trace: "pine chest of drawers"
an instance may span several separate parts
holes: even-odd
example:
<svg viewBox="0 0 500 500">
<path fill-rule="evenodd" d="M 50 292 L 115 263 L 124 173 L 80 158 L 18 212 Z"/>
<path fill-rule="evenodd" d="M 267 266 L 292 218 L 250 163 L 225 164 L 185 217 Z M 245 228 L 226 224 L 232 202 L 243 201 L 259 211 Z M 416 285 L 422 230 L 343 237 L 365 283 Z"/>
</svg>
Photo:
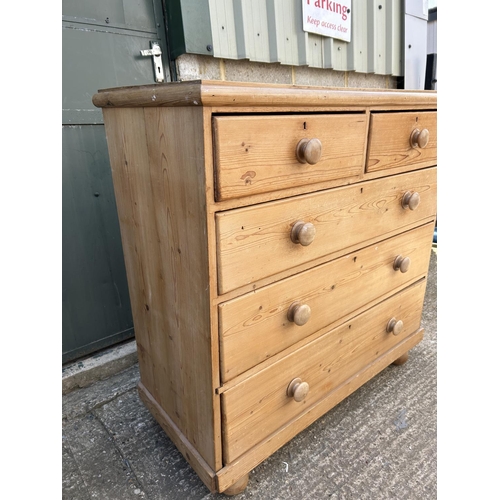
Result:
<svg viewBox="0 0 500 500">
<path fill-rule="evenodd" d="M 94 104 L 103 109 L 138 348 L 141 399 L 210 490 L 232 494 L 244 489 L 250 470 L 389 364 L 405 362 L 408 351 L 423 338 L 420 322 L 436 213 L 436 168 L 437 160 L 436 93 L 426 91 L 358 90 L 198 81 L 103 90 L 94 95 Z"/>
</svg>

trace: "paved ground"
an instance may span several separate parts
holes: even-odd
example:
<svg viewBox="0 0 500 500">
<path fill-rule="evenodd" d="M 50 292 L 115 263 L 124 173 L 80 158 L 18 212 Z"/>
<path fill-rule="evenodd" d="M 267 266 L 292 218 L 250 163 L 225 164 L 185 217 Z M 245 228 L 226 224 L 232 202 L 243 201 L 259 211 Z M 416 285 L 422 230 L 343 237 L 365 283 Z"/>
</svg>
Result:
<svg viewBox="0 0 500 500">
<path fill-rule="evenodd" d="M 410 352 L 410 359 L 405 365 L 389 367 L 321 418 L 251 472 L 248 488 L 237 499 L 349 499 L 358 500 L 407 499 L 424 500 L 437 498 L 437 428 L 436 353 L 437 343 L 436 320 L 436 255 L 433 251 L 422 321 L 426 333 L 423 341 Z M 78 500 L 177 499 L 212 500 L 231 497 L 210 493 L 153 419 L 137 395 L 138 367 L 135 365 L 107 379 L 63 396 L 62 447 L 62 499 Z"/>
</svg>

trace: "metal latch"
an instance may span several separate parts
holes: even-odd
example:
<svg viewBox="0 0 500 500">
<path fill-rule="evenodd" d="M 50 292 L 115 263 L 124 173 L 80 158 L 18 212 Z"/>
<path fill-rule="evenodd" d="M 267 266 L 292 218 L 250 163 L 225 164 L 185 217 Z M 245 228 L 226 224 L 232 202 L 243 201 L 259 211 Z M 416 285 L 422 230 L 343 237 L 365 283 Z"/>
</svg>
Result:
<svg viewBox="0 0 500 500">
<path fill-rule="evenodd" d="M 164 73 L 161 55 L 162 55 L 161 47 L 158 42 L 154 41 L 150 41 L 151 49 L 143 50 L 140 51 L 142 56 L 153 56 L 153 64 L 156 82 L 164 82 L 165 78 L 164 77 Z"/>
</svg>

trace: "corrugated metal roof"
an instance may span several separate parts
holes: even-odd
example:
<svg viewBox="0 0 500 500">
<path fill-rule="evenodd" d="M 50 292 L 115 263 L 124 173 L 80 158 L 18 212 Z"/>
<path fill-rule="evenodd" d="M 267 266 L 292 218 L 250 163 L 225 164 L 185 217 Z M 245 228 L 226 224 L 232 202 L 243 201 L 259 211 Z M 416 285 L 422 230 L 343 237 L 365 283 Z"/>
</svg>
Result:
<svg viewBox="0 0 500 500">
<path fill-rule="evenodd" d="M 401 0 L 352 0 L 352 37 L 350 43 L 310 33 L 304 32 L 302 26 L 302 0 L 208 0 L 213 46 L 213 55 L 218 58 L 233 59 L 247 59 L 251 61 L 272 63 L 277 62 L 287 65 L 300 66 L 305 65 L 316 68 L 329 68 L 340 71 L 353 71 L 384 75 L 403 76 L 402 50 L 403 38 L 403 6 Z"/>
</svg>

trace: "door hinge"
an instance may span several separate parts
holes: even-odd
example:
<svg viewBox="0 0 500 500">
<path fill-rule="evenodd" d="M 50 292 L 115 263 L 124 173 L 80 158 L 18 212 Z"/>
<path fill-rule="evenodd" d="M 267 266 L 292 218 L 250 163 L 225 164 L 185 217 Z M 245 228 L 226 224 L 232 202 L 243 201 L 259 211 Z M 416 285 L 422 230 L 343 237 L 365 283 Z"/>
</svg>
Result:
<svg viewBox="0 0 500 500">
<path fill-rule="evenodd" d="M 142 56 L 152 56 L 153 60 L 153 64 L 155 76 L 155 82 L 164 82 L 165 80 L 162 59 L 162 52 L 159 43 L 155 41 L 150 41 L 151 49 L 142 50 L 140 51 Z"/>
</svg>

